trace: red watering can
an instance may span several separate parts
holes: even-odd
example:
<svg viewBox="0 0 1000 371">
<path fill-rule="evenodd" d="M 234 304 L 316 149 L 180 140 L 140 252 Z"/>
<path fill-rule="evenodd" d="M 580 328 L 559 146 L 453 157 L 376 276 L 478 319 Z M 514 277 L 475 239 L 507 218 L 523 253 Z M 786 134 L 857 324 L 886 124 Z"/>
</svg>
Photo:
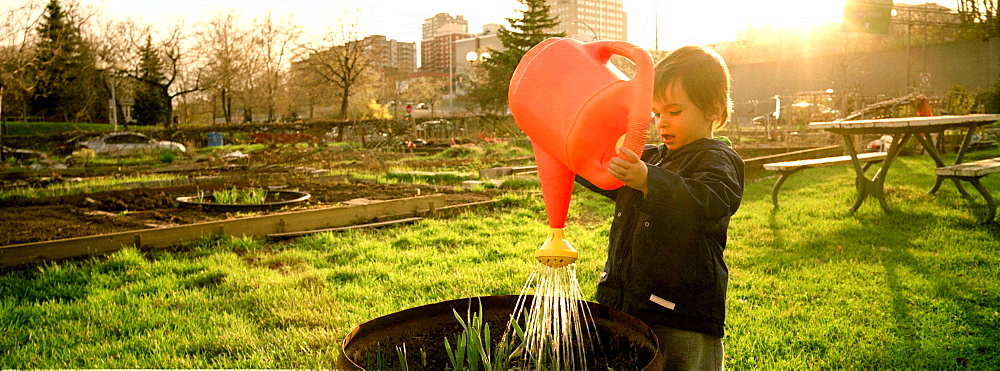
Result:
<svg viewBox="0 0 1000 371">
<path fill-rule="evenodd" d="M 577 253 L 562 236 L 575 176 L 579 175 L 603 189 L 619 188 L 623 183 L 609 174 L 607 164 L 622 145 L 640 155 L 651 117 L 653 74 L 653 64 L 649 53 L 640 47 L 621 41 L 601 41 L 585 43 L 565 38 L 550 38 L 538 44 L 526 53 L 513 74 L 508 93 L 510 110 L 518 125 L 531 139 L 541 182 L 547 215 L 552 234 L 535 255 L 542 263 L 557 268 L 575 262 Z M 637 65 L 635 76 L 630 80 L 608 62 L 613 54 L 625 57 Z"/>
</svg>

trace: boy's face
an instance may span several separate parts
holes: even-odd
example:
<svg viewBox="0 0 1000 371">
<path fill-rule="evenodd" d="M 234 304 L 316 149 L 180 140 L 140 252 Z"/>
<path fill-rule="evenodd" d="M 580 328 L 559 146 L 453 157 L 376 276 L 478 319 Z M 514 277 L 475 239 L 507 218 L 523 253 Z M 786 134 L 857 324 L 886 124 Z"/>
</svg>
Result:
<svg viewBox="0 0 1000 371">
<path fill-rule="evenodd" d="M 708 116 L 690 100 L 680 83 L 676 81 L 669 86 L 663 100 L 655 100 L 652 108 L 655 120 L 656 128 L 661 139 L 668 149 L 674 150 L 703 137 L 711 140 L 713 123 L 712 118 Z"/>
</svg>

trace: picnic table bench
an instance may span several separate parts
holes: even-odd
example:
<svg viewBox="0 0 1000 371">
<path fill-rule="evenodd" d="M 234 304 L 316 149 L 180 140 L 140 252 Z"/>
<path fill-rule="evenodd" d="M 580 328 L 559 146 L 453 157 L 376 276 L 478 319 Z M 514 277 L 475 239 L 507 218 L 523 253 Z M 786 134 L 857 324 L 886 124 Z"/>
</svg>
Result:
<svg viewBox="0 0 1000 371">
<path fill-rule="evenodd" d="M 992 221 L 996 214 L 997 205 L 990 192 L 980 183 L 979 179 L 988 175 L 995 173 L 1000 172 L 1000 157 L 988 159 L 948 166 L 938 167 L 935 172 L 936 176 L 970 182 L 984 198 L 987 204 L 987 212 L 983 222 L 988 223 Z"/>
<path fill-rule="evenodd" d="M 782 185 L 789 176 L 803 169 L 811 168 L 824 167 L 850 163 L 853 158 L 849 155 L 790 161 L 764 164 L 763 169 L 771 171 L 777 171 L 780 175 L 772 190 L 772 202 L 774 207 L 778 209 L 778 200 L 777 195 Z M 870 165 L 884 160 L 887 155 L 885 152 L 876 152 L 874 153 L 864 153 L 857 156 L 859 161 L 864 163 L 863 171 L 867 169 Z"/>
<path fill-rule="evenodd" d="M 890 166 L 910 138 L 916 139 L 934 161 L 937 168 L 947 167 L 932 141 L 930 133 L 938 133 L 948 129 L 965 131 L 964 139 L 957 153 L 953 165 L 963 164 L 963 155 L 969 150 L 972 138 L 977 128 L 1000 121 L 1000 114 L 971 114 L 969 115 L 957 115 L 838 121 L 809 123 L 810 128 L 825 130 L 843 137 L 845 149 L 852 158 L 853 167 L 856 173 L 857 197 L 850 209 L 852 213 L 857 211 L 864 201 L 870 196 L 878 201 L 884 212 L 891 213 L 885 194 L 884 185 Z M 869 179 L 862 168 L 853 137 L 859 134 L 888 134 L 894 137 L 886 156 L 875 175 Z M 933 194 L 947 178 L 937 174 L 934 185 L 928 193 Z M 962 182 L 954 177 L 949 177 L 963 196 L 969 196 L 962 187 Z"/>
</svg>

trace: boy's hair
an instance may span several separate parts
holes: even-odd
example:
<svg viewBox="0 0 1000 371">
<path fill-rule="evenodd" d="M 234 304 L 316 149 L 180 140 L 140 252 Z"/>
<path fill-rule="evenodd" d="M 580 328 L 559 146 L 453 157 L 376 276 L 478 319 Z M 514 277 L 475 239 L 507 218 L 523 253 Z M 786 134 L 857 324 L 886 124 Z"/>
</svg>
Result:
<svg viewBox="0 0 1000 371">
<path fill-rule="evenodd" d="M 654 99 L 659 100 L 664 99 L 668 88 L 675 82 L 680 82 L 682 88 L 695 105 L 707 115 L 718 113 L 720 118 L 713 124 L 713 130 L 721 128 L 728 120 L 731 114 L 733 105 L 730 95 L 730 74 L 727 66 L 722 57 L 712 50 L 701 46 L 686 46 L 673 50 L 655 66 L 654 81 Z"/>
</svg>

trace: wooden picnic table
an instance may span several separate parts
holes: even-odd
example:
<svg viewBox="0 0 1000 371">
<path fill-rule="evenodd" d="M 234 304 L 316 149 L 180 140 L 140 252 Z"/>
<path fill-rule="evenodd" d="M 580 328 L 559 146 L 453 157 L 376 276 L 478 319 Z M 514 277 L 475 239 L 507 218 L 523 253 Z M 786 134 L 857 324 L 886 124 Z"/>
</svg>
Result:
<svg viewBox="0 0 1000 371">
<path fill-rule="evenodd" d="M 965 135 L 954 162 L 955 165 L 962 163 L 964 155 L 970 146 L 975 129 L 1000 120 L 1000 114 L 975 114 L 971 115 L 959 115 L 879 119 L 821 122 L 809 123 L 810 128 L 825 130 L 843 136 L 845 148 L 851 157 L 857 175 L 856 180 L 858 195 L 850 210 L 854 213 L 868 196 L 876 197 L 885 213 L 892 213 L 885 199 L 884 182 L 889 169 L 900 150 L 911 137 L 916 138 L 939 167 L 946 166 L 930 135 L 950 129 L 965 129 Z M 853 137 L 858 134 L 890 134 L 893 138 L 886 157 L 872 179 L 866 178 Z M 938 175 L 935 184 L 928 193 L 933 194 L 939 189 L 945 177 Z M 953 179 L 956 186 L 963 196 L 969 196 L 962 186 L 960 181 Z"/>
</svg>

